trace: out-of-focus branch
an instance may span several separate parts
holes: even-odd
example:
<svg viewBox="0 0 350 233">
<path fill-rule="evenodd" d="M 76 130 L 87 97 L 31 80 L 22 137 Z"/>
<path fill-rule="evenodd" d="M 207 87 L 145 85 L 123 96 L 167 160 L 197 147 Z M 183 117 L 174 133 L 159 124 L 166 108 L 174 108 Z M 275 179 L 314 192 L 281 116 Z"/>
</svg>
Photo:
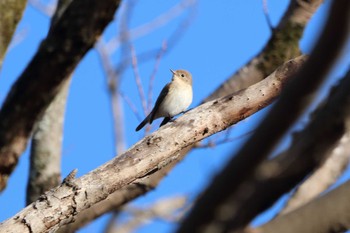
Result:
<svg viewBox="0 0 350 233">
<path fill-rule="evenodd" d="M 135 179 L 136 180 L 110 195 L 107 199 L 96 204 L 78 214 L 75 222 L 64 227 L 61 232 L 73 232 L 84 225 L 91 220 L 96 218 L 109 211 L 113 210 L 143 194 L 155 188 L 163 177 L 187 154 L 191 147 L 188 145 L 171 156 L 176 159 L 171 162 L 161 170 L 152 172 L 153 173 L 144 177 Z M 265 98 L 272 93 L 270 92 L 279 91 L 282 86 L 280 80 L 284 83 L 303 65 L 306 59 L 303 55 L 284 64 L 266 79 L 246 90 L 235 94 L 242 97 L 237 103 L 235 101 L 233 111 L 229 113 L 231 117 L 237 118 L 237 122 L 253 114 L 252 110 L 255 111 L 250 104 L 252 97 L 245 91 L 249 90 L 256 93 L 261 98 Z M 197 115 L 194 119 L 200 119 L 200 121 L 217 122 L 221 121 L 214 116 L 215 120 L 211 120 Z M 182 136 L 184 132 L 207 132 L 206 127 L 190 131 L 184 130 L 180 130 Z M 273 99 L 267 100 L 260 100 L 262 105 L 256 105 L 259 109 L 268 104 Z M 195 109 L 182 116 L 184 117 L 196 110 Z M 191 140 L 201 140 L 197 137 L 192 137 Z M 215 105 L 219 104 L 222 101 L 214 101 Z M 219 123 L 213 126 L 216 128 L 220 127 Z M 196 123 L 188 118 L 187 122 Z M 231 95 L 224 99 L 231 99 Z M 264 89 L 270 86 L 271 90 Z M 259 90 L 260 90 L 264 93 L 263 97 Z M 188 139 L 183 138 L 184 142 Z M 223 121 L 227 123 L 227 119 Z M 159 130 L 163 130 L 164 126 Z M 182 117 L 177 120 L 178 122 Z M 204 110 L 208 112 L 210 110 Z M 168 138 L 168 136 L 162 138 Z"/>
<path fill-rule="evenodd" d="M 300 54 L 299 41 L 306 25 L 313 14 L 318 8 L 323 1 L 321 0 L 302 1 L 296 0 L 291 0 L 288 8 L 286 12 L 276 28 L 274 30 L 269 40 L 261 52 L 255 56 L 245 65 L 232 75 L 218 88 L 209 96 L 204 101 L 208 101 L 219 97 L 224 96 L 239 90 L 246 88 L 268 76 L 270 74 L 280 65 L 284 62 L 297 56 Z M 301 1 L 305 4 L 300 5 Z"/>
<path fill-rule="evenodd" d="M 124 43 L 126 38 L 131 41 L 133 41 L 141 37 L 149 34 L 155 30 L 165 25 L 166 25 L 181 14 L 187 9 L 191 7 L 197 3 L 197 0 L 184 0 L 177 4 L 167 11 L 158 16 L 153 20 L 146 23 L 135 28 L 133 28 L 125 32 L 127 36 L 122 34 L 118 37 L 115 37 L 108 41 L 106 45 L 107 49 L 110 53 L 115 51 L 118 48 Z"/>
<path fill-rule="evenodd" d="M 105 44 L 101 38 L 95 47 L 100 59 L 103 69 L 105 73 L 108 87 L 109 93 L 111 97 L 111 104 L 113 116 L 114 131 L 115 141 L 115 151 L 117 155 L 122 153 L 125 149 L 126 145 L 125 140 L 124 129 L 123 110 L 119 90 L 120 76 L 114 71 L 112 63 L 110 58 L 107 52 Z"/>
<path fill-rule="evenodd" d="M 26 5 L 26 1 L 24 0 L 3 0 L 1 1 L 0 2 L 0 71 L 2 66 L 2 62 L 6 52 L 14 33 L 18 23 L 22 17 L 22 15 Z"/>
<path fill-rule="evenodd" d="M 350 132 L 343 135 L 338 144 L 332 151 L 327 159 L 323 165 L 319 168 L 304 182 L 300 185 L 289 200 L 284 208 L 279 214 L 285 214 L 290 212 L 309 202 L 328 189 L 338 178 L 343 172 L 346 168 L 349 163 L 350 159 Z"/>
<path fill-rule="evenodd" d="M 33 135 L 30 157 L 30 173 L 27 188 L 27 196 L 26 201 L 27 205 L 38 199 L 38 197 L 46 191 L 60 184 L 61 180 L 61 157 L 63 133 L 63 129 L 64 115 L 68 91 L 69 89 L 70 79 L 67 79 L 58 94 L 46 110 L 42 118 L 36 124 Z"/>
<path fill-rule="evenodd" d="M 135 232 L 139 228 L 155 219 L 163 220 L 169 222 L 174 222 L 178 221 L 180 217 L 182 217 L 184 213 L 183 209 L 185 209 L 186 202 L 186 198 L 183 196 L 177 196 L 165 198 L 158 200 L 153 204 L 151 206 L 142 208 L 136 207 L 130 205 L 126 206 L 121 210 L 132 216 L 125 221 L 117 221 L 111 228 L 107 233 L 126 233 Z"/>
<path fill-rule="evenodd" d="M 179 151 L 213 134 L 223 130 L 268 105 L 279 94 L 282 87 L 287 80 L 295 74 L 304 59 L 302 56 L 297 62 L 289 61 L 268 78 L 238 93 L 206 103 L 190 111 L 179 118 L 175 122 L 168 124 L 141 140 L 123 154 L 115 158 L 91 172 L 77 179 L 70 178 L 65 180 L 63 184 L 45 193 L 35 202 L 25 208 L 15 216 L 7 220 L 0 225 L 0 231 L 6 231 L 10 229 L 15 232 L 40 232 L 57 230 L 58 227 L 72 222 L 77 214 L 97 203 L 105 199 L 112 193 L 118 190 L 122 190 L 132 184 L 138 183 L 138 179 L 147 177 L 160 170 L 173 161 L 179 161 Z"/>
<path fill-rule="evenodd" d="M 60 184 L 61 178 L 61 154 L 62 150 L 63 128 L 65 108 L 71 78 L 65 80 L 57 94 L 46 110 L 41 118 L 35 125 L 33 133 L 30 157 L 30 166 L 26 200 L 27 205 L 38 199 L 38 197 L 46 191 Z M 57 22 L 63 12 L 70 3 L 70 0 L 59 0 L 54 14 L 51 20 L 51 25 Z"/>
<path fill-rule="evenodd" d="M 251 233 L 293 233 L 297 232 L 310 233 L 315 233 L 344 232 L 350 228 L 350 204 L 349 200 L 350 192 L 350 181 L 348 181 L 328 193 L 293 211 L 284 215 L 279 216 L 261 227 L 248 231 Z"/>
<path fill-rule="evenodd" d="M 40 0 L 28 0 L 29 5 L 30 4 L 36 9 L 45 15 L 49 17 L 50 17 L 54 14 L 56 6 L 56 1 L 51 1 L 51 2 L 46 4 L 44 3 Z"/>
<path fill-rule="evenodd" d="M 193 3 L 193 5 L 182 4 L 185 6 L 189 8 L 189 13 L 177 27 L 173 32 L 167 39 L 167 50 L 164 51 L 164 55 L 170 52 L 174 47 L 180 40 L 183 35 L 185 35 L 185 32 L 193 20 L 193 18 L 195 14 L 195 8 L 197 1 L 191 0 L 184 0 L 184 2 L 188 1 Z M 140 63 L 154 59 L 162 48 L 156 48 L 154 49 L 150 49 L 142 52 L 138 54 L 137 55 L 139 63 Z M 122 74 L 127 67 L 131 64 L 131 59 L 127 56 L 123 56 L 121 61 L 118 64 L 115 69 L 118 74 Z M 183 10 L 186 8 L 182 9 Z M 131 38 L 130 36 L 129 39 Z"/>
<path fill-rule="evenodd" d="M 333 1 L 329 19 L 321 36 L 311 54 L 309 59 L 300 71 L 292 81 L 288 83 L 277 102 L 260 124 L 253 135 L 233 157 L 226 167 L 214 178 L 210 185 L 204 193 L 198 200 L 192 211 L 182 224 L 178 232 L 211 232 L 215 229 L 220 232 L 234 231 L 238 231 L 244 227 L 258 214 L 274 202 L 278 198 L 277 193 L 269 191 L 270 197 L 265 197 L 263 193 L 258 193 L 260 198 L 258 200 L 254 190 L 259 187 L 251 180 L 261 180 L 260 174 L 256 174 L 255 170 L 259 165 L 271 152 L 289 128 L 311 102 L 319 86 L 328 75 L 330 69 L 337 59 L 347 39 L 350 20 L 349 21 L 350 2 L 346 0 Z M 312 166 L 306 168 L 309 173 L 315 165 L 311 163 Z M 336 123 L 337 128 L 342 133 L 343 128 Z M 324 143 L 322 146 L 332 146 L 333 144 Z M 330 137 L 329 142 L 333 142 Z M 340 136 L 335 133 L 334 136 Z"/>
<path fill-rule="evenodd" d="M 0 111 L 0 190 L 4 189 L 8 178 L 17 163 L 19 156 L 24 150 L 26 146 L 28 138 L 36 121 L 40 117 L 56 95 L 62 84 L 69 76 L 81 59 L 93 45 L 98 37 L 106 26 L 112 19 L 120 1 L 111 1 L 75 0 L 70 4 L 56 23 L 52 25 L 47 37 L 42 43 L 37 52 L 27 67 L 12 87 Z"/>
</svg>

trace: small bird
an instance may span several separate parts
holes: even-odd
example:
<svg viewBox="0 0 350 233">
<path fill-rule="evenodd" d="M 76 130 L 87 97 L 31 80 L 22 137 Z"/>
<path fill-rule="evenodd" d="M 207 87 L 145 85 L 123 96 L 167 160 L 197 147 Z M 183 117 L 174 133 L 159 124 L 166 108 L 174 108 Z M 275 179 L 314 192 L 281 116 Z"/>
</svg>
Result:
<svg viewBox="0 0 350 233">
<path fill-rule="evenodd" d="M 153 120 L 163 117 L 165 118 L 160 125 L 160 127 L 169 122 L 174 116 L 184 112 L 189 106 L 191 104 L 193 95 L 192 90 L 192 76 L 188 71 L 184 70 L 178 70 L 174 71 L 170 69 L 173 74 L 171 82 L 166 85 L 162 90 L 160 94 L 157 99 L 154 107 L 147 117 L 137 126 L 136 131 L 138 131 L 142 128 L 148 123 L 152 124 Z"/>
</svg>

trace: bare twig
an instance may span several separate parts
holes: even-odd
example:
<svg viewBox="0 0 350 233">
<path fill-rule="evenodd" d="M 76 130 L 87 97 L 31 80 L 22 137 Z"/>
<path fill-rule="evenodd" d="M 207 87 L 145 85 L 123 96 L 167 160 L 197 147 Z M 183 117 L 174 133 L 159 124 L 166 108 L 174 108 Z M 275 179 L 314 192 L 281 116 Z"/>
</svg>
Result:
<svg viewBox="0 0 350 233">
<path fill-rule="evenodd" d="M 148 92 L 148 102 L 147 104 L 148 108 L 148 112 L 150 112 L 152 107 L 152 103 L 153 89 L 155 77 L 159 67 L 161 59 L 165 52 L 167 47 L 167 45 L 166 41 L 163 41 L 162 47 L 159 51 L 156 57 L 155 63 L 150 78 Z"/>
<path fill-rule="evenodd" d="M 159 16 L 151 21 L 144 24 L 135 28 L 129 30 L 127 33 L 128 40 L 133 41 L 136 39 L 149 34 L 153 31 L 160 27 L 161 27 L 167 24 L 172 20 L 177 17 L 184 12 L 185 9 L 195 5 L 197 1 L 195 0 L 183 0 L 183 1 L 179 3 L 174 6 L 169 10 L 163 13 Z M 108 51 L 113 52 L 119 48 L 124 41 L 125 39 L 125 35 L 120 35 L 119 37 L 115 37 L 108 41 L 107 44 Z"/>
<path fill-rule="evenodd" d="M 124 94 L 124 93 L 121 92 L 119 93 L 123 99 L 130 108 L 139 121 L 143 120 L 142 119 L 142 118 L 139 113 L 136 107 L 129 97 Z"/>
<path fill-rule="evenodd" d="M 38 0 L 29 0 L 30 5 L 36 9 L 40 12 L 49 17 L 50 17 L 54 14 L 56 7 L 57 3 L 56 5 L 57 0 L 54 0 L 49 3 L 43 3 L 42 1 Z"/>
<path fill-rule="evenodd" d="M 2 63 L 3 59 L 8 48 L 18 23 L 19 22 L 21 18 L 26 4 L 26 0 L 19 0 L 15 1 L 11 0 L 3 0 L 1 1 L 0 2 L 0 69 L 1 71 Z"/>
<path fill-rule="evenodd" d="M 135 50 L 133 46 L 131 46 L 131 50 L 132 62 L 132 66 L 134 74 L 135 81 L 137 86 L 138 94 L 139 94 L 143 109 L 143 110 L 146 116 L 147 114 L 147 104 L 145 95 L 143 87 L 141 83 L 141 79 L 138 68 L 137 60 L 137 56 Z"/>
<path fill-rule="evenodd" d="M 154 219 L 158 219 L 169 222 L 177 222 L 185 213 L 186 208 L 185 207 L 187 199 L 182 196 L 177 196 L 173 197 L 169 197 L 162 199 L 158 200 L 150 206 L 142 208 L 136 207 L 129 205 L 123 208 L 123 211 L 131 216 L 125 221 L 117 223 L 112 232 L 117 233 L 126 233 L 133 232 L 137 229 L 150 222 Z"/>
<path fill-rule="evenodd" d="M 271 20 L 269 16 L 268 7 L 267 0 L 262 0 L 263 10 L 264 15 L 267 22 L 269 29 L 270 27 L 271 32 L 273 32 L 274 28 L 272 24 Z"/>
<path fill-rule="evenodd" d="M 193 147 L 196 148 L 211 148 L 219 145 L 224 144 L 241 139 L 245 137 L 254 133 L 254 130 L 252 130 L 236 137 L 229 137 L 228 134 L 226 135 L 224 139 L 220 140 L 209 140 L 209 142 L 205 144 L 198 143 Z"/>
</svg>

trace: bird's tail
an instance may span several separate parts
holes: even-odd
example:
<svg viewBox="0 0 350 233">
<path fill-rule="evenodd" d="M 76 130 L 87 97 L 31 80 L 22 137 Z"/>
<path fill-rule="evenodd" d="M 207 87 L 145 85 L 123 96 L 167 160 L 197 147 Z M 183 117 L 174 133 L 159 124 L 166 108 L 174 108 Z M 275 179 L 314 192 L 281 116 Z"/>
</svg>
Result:
<svg viewBox="0 0 350 233">
<path fill-rule="evenodd" d="M 136 131 L 138 131 L 144 127 L 150 120 L 151 116 L 151 114 L 150 114 L 137 126 Z"/>
</svg>

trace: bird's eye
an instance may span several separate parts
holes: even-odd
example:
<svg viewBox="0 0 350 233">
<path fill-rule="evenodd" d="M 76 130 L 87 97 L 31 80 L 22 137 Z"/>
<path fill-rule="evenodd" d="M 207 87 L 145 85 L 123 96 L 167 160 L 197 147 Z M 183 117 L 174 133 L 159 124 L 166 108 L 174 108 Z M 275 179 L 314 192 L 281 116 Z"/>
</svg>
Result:
<svg viewBox="0 0 350 233">
<path fill-rule="evenodd" d="M 184 77 L 186 75 L 182 74 L 181 73 L 181 77 Z"/>
</svg>

